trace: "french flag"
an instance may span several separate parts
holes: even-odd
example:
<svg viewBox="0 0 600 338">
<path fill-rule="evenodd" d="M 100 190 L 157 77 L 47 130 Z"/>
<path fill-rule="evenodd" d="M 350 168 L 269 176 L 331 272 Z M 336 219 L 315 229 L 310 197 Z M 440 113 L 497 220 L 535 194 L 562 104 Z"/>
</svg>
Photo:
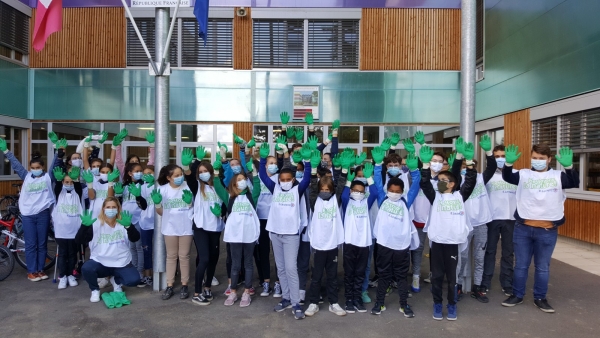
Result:
<svg viewBox="0 0 600 338">
<path fill-rule="evenodd" d="M 62 0 L 38 0 L 37 5 L 33 38 L 33 48 L 39 52 L 44 48 L 47 38 L 53 33 L 61 30 L 62 26 Z"/>
</svg>

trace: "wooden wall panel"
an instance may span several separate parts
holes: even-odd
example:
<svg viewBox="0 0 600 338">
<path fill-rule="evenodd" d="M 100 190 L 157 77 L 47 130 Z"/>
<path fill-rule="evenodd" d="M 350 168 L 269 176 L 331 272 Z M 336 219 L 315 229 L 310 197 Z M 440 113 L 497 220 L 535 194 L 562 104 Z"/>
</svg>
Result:
<svg viewBox="0 0 600 338">
<path fill-rule="evenodd" d="M 362 14 L 360 34 L 360 70 L 460 70 L 460 10 L 454 9 L 409 9 L 369 8 L 362 10 Z"/>
<path fill-rule="evenodd" d="M 41 52 L 37 52 L 31 48 L 30 61 L 30 67 L 35 68 L 124 68 L 126 64 L 126 20 L 123 8 L 112 7 L 99 7 L 95 8 L 63 8 L 63 26 L 62 30 L 51 35 L 48 39 L 45 47 Z M 32 37 L 36 10 L 33 9 L 30 25 Z"/>
<path fill-rule="evenodd" d="M 600 213 L 600 202 L 572 199 L 567 199 L 565 203 L 565 209 L 566 223 L 559 228 L 559 234 L 571 238 L 595 244 L 600 245 L 600 228 L 597 215 Z"/>
<path fill-rule="evenodd" d="M 531 151 L 532 143 L 532 128 L 530 118 L 530 113 L 529 109 L 523 110 L 504 115 L 504 141 L 505 145 L 514 144 L 518 146 L 519 150 L 522 154 L 518 161 L 515 164 L 515 169 L 530 168 Z"/>
<path fill-rule="evenodd" d="M 245 17 L 236 16 L 235 12 L 239 8 L 234 8 L 233 31 L 233 69 L 248 70 L 252 69 L 253 41 L 253 28 L 251 14 L 251 8 L 247 7 L 246 6 L 247 14 Z"/>
<path fill-rule="evenodd" d="M 253 123 L 245 122 L 237 122 L 233 123 L 233 132 L 237 135 L 239 136 L 247 142 L 249 142 L 253 136 Z M 234 158 L 238 158 L 239 150 L 239 146 L 235 144 L 234 145 L 234 149 L 233 156 Z M 249 161 L 248 157 L 246 160 Z"/>
<path fill-rule="evenodd" d="M 12 187 L 12 184 L 20 184 L 23 182 L 20 180 L 13 180 L 11 181 L 0 181 L 0 198 L 6 195 L 14 195 L 18 193 L 18 189 L 16 187 Z"/>
</svg>

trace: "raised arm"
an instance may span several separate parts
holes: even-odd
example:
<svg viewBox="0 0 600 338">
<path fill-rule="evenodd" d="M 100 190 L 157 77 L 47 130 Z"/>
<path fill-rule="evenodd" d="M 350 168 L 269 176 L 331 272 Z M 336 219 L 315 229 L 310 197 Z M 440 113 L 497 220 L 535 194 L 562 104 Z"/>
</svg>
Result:
<svg viewBox="0 0 600 338">
<path fill-rule="evenodd" d="M 222 201 L 226 202 L 229 198 L 229 195 L 226 189 L 223 185 L 221 181 L 218 177 L 219 173 L 219 169 L 215 169 L 214 174 L 214 180 L 213 178 L 214 188 L 216 193 Z M 216 165 L 217 161 L 215 161 Z"/>
<path fill-rule="evenodd" d="M 494 176 L 495 172 L 497 169 L 497 163 L 493 155 L 486 155 L 486 167 L 482 175 L 483 176 L 484 184 L 487 184 L 492 177 Z"/>
<path fill-rule="evenodd" d="M 266 171 L 266 157 L 262 157 L 262 155 L 261 154 L 260 165 L 260 166 L 258 170 L 260 179 L 270 192 L 272 193 L 274 192 L 275 184 L 268 175 Z M 268 148 L 268 143 L 267 146 Z M 262 153 L 262 148 L 261 151 Z"/>
<path fill-rule="evenodd" d="M 299 196 L 301 197 L 308 188 L 310 183 L 308 180 L 303 180 L 299 183 L 298 188 Z M 304 163 L 304 176 L 307 177 L 312 174 L 311 173 L 311 165 L 310 161 L 305 160 Z"/>
<path fill-rule="evenodd" d="M 420 185 L 416 184 L 411 184 L 411 185 L 407 194 L 407 208 L 410 208 L 418 195 L 420 189 Z M 416 169 L 410 172 L 412 180 L 412 182 L 419 182 L 421 178 L 421 177 L 420 173 L 418 169 Z"/>
<path fill-rule="evenodd" d="M 474 189 L 476 185 L 477 176 L 477 172 L 472 166 L 471 168 L 467 167 L 467 171 L 465 176 L 465 180 L 464 184 L 460 187 L 460 192 L 463 198 L 463 201 L 466 201 L 470 196 Z"/>
<path fill-rule="evenodd" d="M 318 184 L 318 178 L 315 173 L 315 175 L 310 176 L 310 180 L 303 179 L 303 181 L 309 181 L 309 202 L 311 210 L 314 210 L 314 207 L 319 193 Z"/>
<path fill-rule="evenodd" d="M 4 154 L 6 159 L 8 159 L 10 163 L 12 168 L 17 174 L 21 180 L 25 179 L 28 173 L 28 172 L 14 155 L 11 151 L 5 150 L 4 149 Z M 4 141 L 3 138 L 0 142 Z"/>
</svg>

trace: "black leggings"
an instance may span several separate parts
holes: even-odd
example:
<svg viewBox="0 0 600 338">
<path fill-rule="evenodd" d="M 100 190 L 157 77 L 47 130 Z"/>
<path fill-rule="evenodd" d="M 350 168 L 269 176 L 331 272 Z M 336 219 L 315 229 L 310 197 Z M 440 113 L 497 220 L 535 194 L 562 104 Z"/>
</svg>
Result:
<svg viewBox="0 0 600 338">
<path fill-rule="evenodd" d="M 444 275 L 448 282 L 448 305 L 455 305 L 456 302 L 454 290 L 456 282 L 456 273 L 458 254 L 459 256 L 458 244 L 444 244 L 432 242 L 430 253 L 431 269 L 432 275 L 431 279 L 433 299 L 435 304 L 441 304 L 443 301 L 443 287 Z"/>
<path fill-rule="evenodd" d="M 78 247 L 74 239 L 66 239 L 56 238 L 56 243 L 58 246 L 58 257 L 57 266 L 59 273 L 59 277 L 70 276 L 73 274 L 77 260 Z"/>
<path fill-rule="evenodd" d="M 230 250 L 231 254 L 232 263 L 231 274 L 231 289 L 237 289 L 238 278 L 240 278 L 240 271 L 243 265 L 245 272 L 245 283 L 244 285 L 246 289 L 250 289 L 252 285 L 253 268 L 252 255 L 256 243 L 252 243 L 229 243 Z"/>
<path fill-rule="evenodd" d="M 266 230 L 266 226 L 267 220 L 260 219 L 260 234 L 258 243 L 255 247 L 254 254 L 255 262 L 257 267 L 259 278 L 261 285 L 266 280 L 270 280 L 270 253 L 271 245 L 269 236 L 269 232 Z"/>
<path fill-rule="evenodd" d="M 194 227 L 194 240 L 197 251 L 197 262 L 198 260 L 195 276 L 195 293 L 202 293 L 202 280 L 205 279 L 204 284 L 205 287 L 210 288 L 211 284 L 219 257 L 220 240 L 221 232 L 216 232 L 208 231 Z"/>
</svg>

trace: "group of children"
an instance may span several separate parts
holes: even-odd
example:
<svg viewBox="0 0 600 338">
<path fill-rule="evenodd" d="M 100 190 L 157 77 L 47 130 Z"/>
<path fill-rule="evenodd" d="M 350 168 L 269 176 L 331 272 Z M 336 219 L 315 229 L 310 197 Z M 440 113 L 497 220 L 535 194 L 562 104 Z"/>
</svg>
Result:
<svg viewBox="0 0 600 338">
<path fill-rule="evenodd" d="M 321 282 L 325 273 L 329 311 L 337 315 L 367 311 L 365 304 L 372 302 L 367 291 L 369 284 L 377 289 L 372 315 L 378 315 L 386 309 L 384 302 L 394 284 L 398 289 L 401 313 L 409 319 L 416 315 L 408 303 L 409 291 L 420 292 L 421 261 L 428 237 L 431 292 L 434 298 L 433 319 L 443 320 L 443 280 L 447 280 L 447 320 L 455 320 L 469 259 L 469 246 L 473 244 L 474 278 L 472 297 L 486 304 L 495 265 L 497 244 L 501 236 L 502 254 L 500 280 L 503 291 L 509 298 L 501 305 L 514 306 L 523 302 L 528 265 L 535 254 L 536 269 L 535 304 L 545 312 L 553 312 L 546 298 L 551 248 L 540 249 L 539 237 L 556 236 L 556 227 L 564 222 L 564 189 L 579 186 L 578 175 L 572 168 L 572 151 L 562 148 L 557 158 L 566 172 L 549 169 L 550 149 L 546 146 L 533 146 L 531 170 L 513 171 L 512 166 L 520 155 L 516 147 L 493 146 L 485 134 L 479 143 L 487 158 L 483 174 L 476 173 L 475 146 L 458 138 L 455 143 L 456 153 L 447 158 L 426 145 L 422 131 L 415 134 L 416 146 L 410 138 L 401 142 L 408 155 L 403 158 L 396 152 L 401 137 L 395 133 L 370 152 L 372 161 L 348 148 L 339 152 L 337 134 L 341 123 L 337 119 L 321 145 L 315 136 L 312 115 L 307 114 L 308 142 L 304 143 L 304 129 L 288 126 L 289 114 L 281 113 L 282 131 L 276 142 L 274 156 L 267 142 L 258 147 L 234 134 L 240 158 L 226 160 L 227 146 L 220 144 L 214 163 L 204 160 L 206 152 L 202 146 L 182 151 L 181 166 L 171 164 L 161 168 L 155 181 L 152 163 L 154 134 L 148 133 L 150 160 L 144 167 L 134 154 L 122 163 L 120 145 L 129 133 L 124 129 L 113 138 L 110 164 L 96 157 L 91 142 L 105 143 L 108 134 L 91 135 L 81 142 L 81 153 L 70 154 L 64 162 L 66 142 L 52 133 L 48 134 L 57 151 L 55 160 L 46 174 L 41 159 L 34 157 L 27 172 L 0 138 L 0 147 L 25 185 L 19 202 L 25 230 L 28 278 L 33 281 L 49 278 L 42 271 L 49 218 L 53 220 L 58 248 L 59 289 L 77 285 L 75 265 L 80 246 L 89 246 L 90 258 L 80 269 L 92 292 L 91 302 L 100 301 L 100 289 L 110 282 L 117 293 L 122 285 L 143 287 L 152 283 L 152 245 L 155 213 L 162 216 L 161 231 L 165 241 L 167 286 L 161 296 L 165 301 L 173 296 L 177 267 L 180 272 L 179 298 L 189 298 L 190 250 L 194 241 L 197 252 L 193 305 L 209 305 L 214 298 L 211 288 L 219 258 L 221 235 L 227 246 L 228 285 L 224 306 L 249 306 L 255 293 L 252 283 L 255 262 L 264 296 L 282 297 L 273 310 L 280 312 L 290 308 L 297 320 L 319 312 Z M 337 279 L 341 246 L 343 257 L 345 306 L 340 306 Z M 271 283 L 270 257 L 272 246 L 278 281 Z M 241 296 L 236 287 L 242 279 L 244 284 Z M 412 283 L 407 282 L 412 263 Z M 368 282 L 372 268 L 376 276 Z M 330 143 L 330 152 L 321 154 Z M 306 289 L 309 269 L 310 285 Z"/>
</svg>

